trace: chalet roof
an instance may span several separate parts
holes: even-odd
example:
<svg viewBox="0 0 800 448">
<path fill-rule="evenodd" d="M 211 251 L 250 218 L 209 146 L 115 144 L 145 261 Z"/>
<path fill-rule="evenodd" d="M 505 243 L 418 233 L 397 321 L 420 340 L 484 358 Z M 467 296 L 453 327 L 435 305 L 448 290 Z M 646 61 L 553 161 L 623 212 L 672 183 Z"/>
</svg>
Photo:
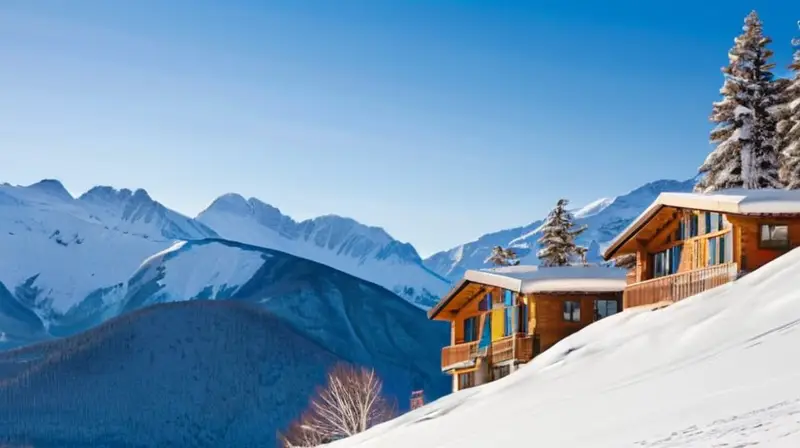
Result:
<svg viewBox="0 0 800 448">
<path fill-rule="evenodd" d="M 664 207 L 669 207 L 707 211 L 731 214 L 748 215 L 800 215 L 800 190 L 764 189 L 757 190 L 735 189 L 729 189 L 708 194 L 698 193 L 661 193 L 653 203 L 610 243 L 604 254 L 604 258 L 608 259 L 614 256 L 615 252 Z"/>
<path fill-rule="evenodd" d="M 502 288 L 524 294 L 538 293 L 593 292 L 622 292 L 626 285 L 626 270 L 618 268 L 602 266 L 576 266 L 550 267 L 526 266 L 513 266 L 481 270 L 468 270 L 456 286 L 429 312 L 429 317 L 434 318 L 468 283 L 474 283 Z"/>
</svg>

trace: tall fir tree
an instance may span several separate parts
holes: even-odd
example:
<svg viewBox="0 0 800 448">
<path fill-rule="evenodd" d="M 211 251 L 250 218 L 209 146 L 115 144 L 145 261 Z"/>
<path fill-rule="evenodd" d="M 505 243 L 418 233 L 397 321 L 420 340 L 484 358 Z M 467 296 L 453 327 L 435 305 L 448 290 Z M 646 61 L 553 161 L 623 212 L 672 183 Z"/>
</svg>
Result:
<svg viewBox="0 0 800 448">
<path fill-rule="evenodd" d="M 569 265 L 578 258 L 585 262 L 585 256 L 587 249 L 575 243 L 575 238 L 587 229 L 585 227 L 575 229 L 572 214 L 567 210 L 568 200 L 560 199 L 555 207 L 548 215 L 542 229 L 542 235 L 539 241 L 541 249 L 537 254 L 543 266 L 548 267 Z"/>
<path fill-rule="evenodd" d="M 490 255 L 484 262 L 486 263 L 490 263 L 496 266 L 517 266 L 520 262 L 516 253 L 512 248 L 504 248 L 501 246 L 495 246 Z"/>
<path fill-rule="evenodd" d="M 763 34 L 762 22 L 754 10 L 746 17 L 742 34 L 735 39 L 735 43 L 729 54 L 729 65 L 722 70 L 726 79 L 720 92 L 723 96 L 722 100 L 714 103 L 710 120 L 718 125 L 710 133 L 710 141 L 717 145 L 698 170 L 704 175 L 695 187 L 696 192 L 709 192 L 731 188 L 742 188 L 753 189 L 782 187 L 778 174 L 779 160 L 776 146 L 776 118 L 772 111 L 780 103 L 781 93 L 770 70 L 775 66 L 770 62 L 773 52 L 766 47 L 772 40 Z"/>
<path fill-rule="evenodd" d="M 781 180 L 787 189 L 800 189 L 800 37 L 791 41 L 794 48 L 794 55 L 793 60 L 789 67 L 793 75 L 784 90 L 784 117 L 778 129 L 781 144 L 780 148 L 782 159 L 780 174 Z M 797 27 L 800 28 L 800 20 Z"/>
</svg>

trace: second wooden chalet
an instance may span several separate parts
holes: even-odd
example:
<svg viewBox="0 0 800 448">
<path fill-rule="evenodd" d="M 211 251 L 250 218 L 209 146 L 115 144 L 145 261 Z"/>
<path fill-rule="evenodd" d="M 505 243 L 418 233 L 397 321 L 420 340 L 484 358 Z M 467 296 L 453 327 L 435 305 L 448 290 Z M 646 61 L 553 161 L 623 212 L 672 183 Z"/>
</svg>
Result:
<svg viewBox="0 0 800 448">
<path fill-rule="evenodd" d="M 727 190 L 715 194 L 663 193 L 611 243 L 603 255 L 607 259 L 635 253 L 636 265 L 629 273 L 624 296 L 624 308 L 677 301 L 732 281 L 742 275 L 759 268 L 800 244 L 800 191 L 774 190 Z"/>
<path fill-rule="evenodd" d="M 622 291 L 625 287 L 625 270 L 601 266 L 575 266 L 542 268 L 535 266 L 515 266 L 486 270 L 469 270 L 464 277 L 428 314 L 431 319 L 449 321 L 451 325 L 451 344 L 442 350 L 442 370 L 453 376 L 453 392 L 503 377 L 562 339 L 595 321 L 621 310 Z"/>
</svg>

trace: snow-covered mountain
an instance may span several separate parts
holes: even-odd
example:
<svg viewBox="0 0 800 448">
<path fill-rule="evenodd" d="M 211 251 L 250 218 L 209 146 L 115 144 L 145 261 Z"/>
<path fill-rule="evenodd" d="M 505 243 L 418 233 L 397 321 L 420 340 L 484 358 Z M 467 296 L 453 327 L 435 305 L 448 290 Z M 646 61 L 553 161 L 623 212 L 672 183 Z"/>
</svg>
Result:
<svg viewBox="0 0 800 448">
<path fill-rule="evenodd" d="M 578 243 L 589 247 L 587 258 L 591 261 L 597 261 L 606 245 L 636 217 L 642 212 L 663 192 L 690 192 L 695 184 L 695 178 L 686 181 L 660 180 L 646 184 L 624 195 L 611 198 L 601 198 L 584 207 L 573 211 L 577 225 L 587 225 L 588 229 L 578 239 Z M 537 264 L 538 240 L 543 219 L 529 224 L 484 235 L 476 240 L 442 252 L 437 253 L 423 261 L 429 269 L 452 281 L 460 279 L 466 270 L 483 268 L 487 267 L 485 262 L 494 246 L 512 247 L 520 257 L 522 264 Z"/>
<path fill-rule="evenodd" d="M 197 221 L 170 210 L 154 200 L 144 191 L 116 190 L 109 187 L 97 187 L 74 199 L 57 180 L 44 180 L 26 187 L 0 184 L 0 281 L 16 299 L 47 322 L 50 316 L 66 313 L 71 307 L 91 297 L 117 295 L 124 293 L 122 285 L 147 257 L 170 246 L 177 239 L 198 239 L 218 236 L 213 231 Z"/>
<path fill-rule="evenodd" d="M 400 448 L 449 448 L 517 445 L 522 440 L 535 440 L 536 446 L 611 448 L 629 447 L 658 448 L 752 447 L 789 448 L 800 447 L 800 391 L 797 386 L 800 358 L 796 355 L 800 340 L 800 289 L 796 288 L 800 273 L 800 249 L 796 249 L 735 282 L 660 309 L 633 308 L 593 324 L 559 342 L 518 371 L 493 383 L 455 393 L 354 437 L 332 444 L 330 448 Z"/>
<path fill-rule="evenodd" d="M 238 194 L 227 194 L 218 198 L 195 219 L 211 228 L 223 238 L 262 247 L 278 250 L 321 263 L 383 286 L 423 308 L 430 308 L 449 287 L 449 282 L 427 269 L 412 245 L 395 240 L 382 228 L 366 226 L 351 219 L 333 215 L 328 215 L 299 222 L 281 213 L 278 209 L 255 198 L 246 199 Z"/>
</svg>

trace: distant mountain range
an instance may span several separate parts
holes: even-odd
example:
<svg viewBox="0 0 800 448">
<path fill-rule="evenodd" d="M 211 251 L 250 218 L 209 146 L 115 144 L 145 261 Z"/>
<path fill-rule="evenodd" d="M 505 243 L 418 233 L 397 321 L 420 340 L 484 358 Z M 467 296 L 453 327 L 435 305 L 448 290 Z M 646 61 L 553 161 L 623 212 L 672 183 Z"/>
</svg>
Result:
<svg viewBox="0 0 800 448">
<path fill-rule="evenodd" d="M 591 262 L 600 260 L 602 252 L 611 240 L 615 237 L 652 203 L 661 192 L 690 192 L 695 184 L 695 178 L 684 181 L 660 180 L 646 184 L 626 194 L 612 198 L 601 198 L 583 207 L 573 211 L 577 225 L 587 225 L 589 229 L 578 237 L 578 243 L 590 248 L 587 257 Z M 513 247 L 523 264 L 538 264 L 537 252 L 539 248 L 537 241 L 540 236 L 544 217 L 524 226 L 511 228 L 484 235 L 474 241 L 435 254 L 424 260 L 425 265 L 434 272 L 452 281 L 460 279 L 466 270 L 484 268 L 488 267 L 485 262 L 494 246 Z"/>
</svg>

